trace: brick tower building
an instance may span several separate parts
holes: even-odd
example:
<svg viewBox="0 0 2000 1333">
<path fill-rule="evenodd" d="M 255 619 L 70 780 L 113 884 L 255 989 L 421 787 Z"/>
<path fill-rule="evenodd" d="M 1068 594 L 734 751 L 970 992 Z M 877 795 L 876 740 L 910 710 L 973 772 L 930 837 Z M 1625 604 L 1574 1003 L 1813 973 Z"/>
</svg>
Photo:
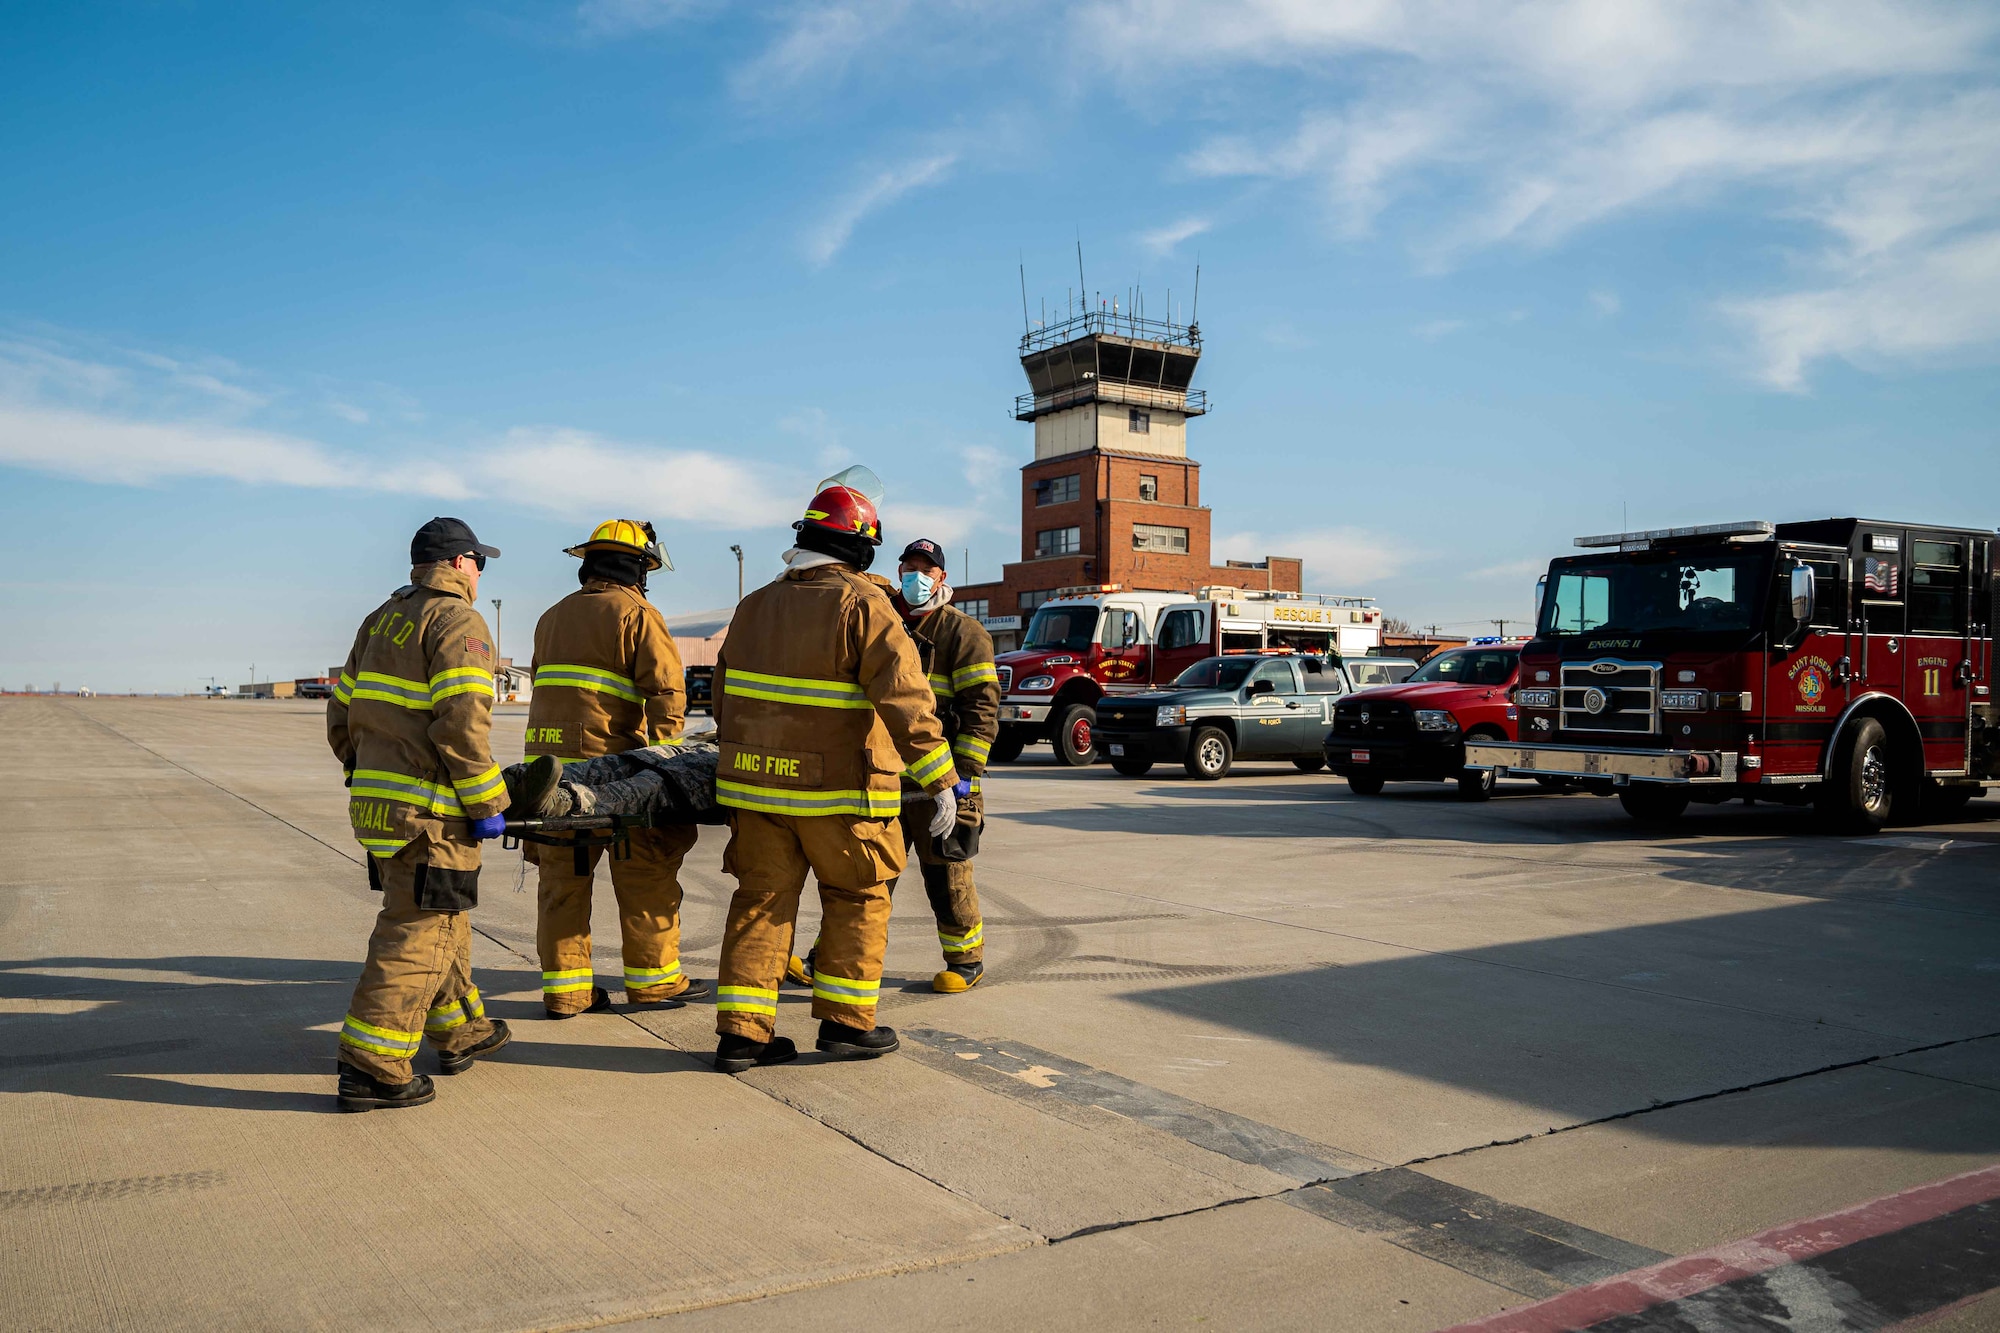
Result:
<svg viewBox="0 0 2000 1333">
<path fill-rule="evenodd" d="M 1058 589 L 1095 583 L 1182 593 L 1217 585 L 1259 590 L 1300 591 L 1303 562 L 1285 556 L 1215 565 L 1211 556 L 1211 511 L 1199 502 L 1200 464 L 1187 455 L 1187 422 L 1207 411 L 1205 391 L 1189 387 L 1202 350 L 1198 328 L 1096 310 L 1023 335 L 1019 356 L 1032 390 L 1017 397 L 1014 416 L 1034 425 L 1034 459 L 1022 468 L 1021 560 L 1004 566 L 1000 581 L 961 586 L 954 593 L 957 607 L 986 621 L 1002 651 L 1012 646 L 1033 610 Z"/>
</svg>

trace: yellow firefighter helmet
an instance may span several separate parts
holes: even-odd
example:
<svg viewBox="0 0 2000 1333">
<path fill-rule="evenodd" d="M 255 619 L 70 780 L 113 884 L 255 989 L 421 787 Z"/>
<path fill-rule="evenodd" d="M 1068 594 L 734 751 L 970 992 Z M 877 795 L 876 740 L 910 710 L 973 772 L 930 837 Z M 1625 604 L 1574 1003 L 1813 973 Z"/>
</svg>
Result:
<svg viewBox="0 0 2000 1333">
<path fill-rule="evenodd" d="M 673 570 L 671 560 L 660 544 L 654 526 L 649 522 L 624 519 L 612 519 L 599 524 L 586 542 L 565 549 L 565 553 L 580 558 L 593 551 L 613 551 L 639 555 L 647 559 L 649 571 L 662 569 Z"/>
</svg>

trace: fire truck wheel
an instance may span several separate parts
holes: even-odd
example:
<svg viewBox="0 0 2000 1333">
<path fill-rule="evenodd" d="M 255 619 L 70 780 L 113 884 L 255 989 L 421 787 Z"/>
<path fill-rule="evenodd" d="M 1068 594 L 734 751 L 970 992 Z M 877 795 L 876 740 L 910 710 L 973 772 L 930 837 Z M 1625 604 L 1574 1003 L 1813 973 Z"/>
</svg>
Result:
<svg viewBox="0 0 2000 1333">
<path fill-rule="evenodd" d="M 1116 772 L 1125 777 L 1136 778 L 1145 776 L 1155 766 L 1152 760 L 1132 759 L 1113 759 L 1111 763 Z"/>
<path fill-rule="evenodd" d="M 1820 821 L 1832 832 L 1850 834 L 1875 834 L 1888 823 L 1895 795 L 1891 780 L 1891 759 L 1887 735 L 1879 721 L 1865 717 L 1850 727 L 1839 742 L 1829 781 L 1821 785 L 1816 802 Z"/>
<path fill-rule="evenodd" d="M 1325 759 L 1321 756 L 1303 756 L 1292 759 L 1295 768 L 1302 773 L 1315 773 L 1325 768 Z"/>
<path fill-rule="evenodd" d="M 1233 747 L 1227 733 L 1218 728 L 1210 726 L 1197 729 L 1192 738 L 1188 755 L 1184 765 L 1188 775 L 1199 780 L 1219 780 L 1229 772 L 1233 757 Z"/>
<path fill-rule="evenodd" d="M 1689 803 L 1688 796 L 1674 788 L 1649 784 L 1634 784 L 1619 790 L 1620 802 L 1627 814 L 1640 823 L 1658 826 L 1672 823 L 1683 814 Z"/>
<path fill-rule="evenodd" d="M 1385 780 L 1379 776 L 1365 775 L 1349 775 L 1346 781 L 1351 791 L 1356 795 L 1370 797 L 1381 794 L 1385 786 Z"/>
<path fill-rule="evenodd" d="M 1093 738 L 1095 715 L 1094 709 L 1088 705 L 1074 704 L 1063 711 L 1052 731 L 1052 742 L 1058 762 L 1067 766 L 1088 766 L 1098 757 Z"/>
<path fill-rule="evenodd" d="M 1002 726 L 990 748 L 989 764 L 1008 764 L 1018 760 L 1024 749 L 1026 741 L 1019 728 Z"/>
</svg>

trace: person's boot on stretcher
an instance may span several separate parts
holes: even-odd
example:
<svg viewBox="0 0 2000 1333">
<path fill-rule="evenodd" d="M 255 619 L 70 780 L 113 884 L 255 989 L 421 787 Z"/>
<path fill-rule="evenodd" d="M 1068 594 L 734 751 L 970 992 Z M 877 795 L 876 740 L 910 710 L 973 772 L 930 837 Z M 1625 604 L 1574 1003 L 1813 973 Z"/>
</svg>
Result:
<svg viewBox="0 0 2000 1333">
<path fill-rule="evenodd" d="M 715 781 L 719 751 L 715 745 L 697 741 L 644 747 L 564 765 L 549 755 L 504 768 L 502 776 L 511 799 L 509 815 L 518 819 L 551 819 L 590 815 L 616 815 L 648 819 L 654 825 L 727 824 L 727 812 L 715 802 Z"/>
</svg>

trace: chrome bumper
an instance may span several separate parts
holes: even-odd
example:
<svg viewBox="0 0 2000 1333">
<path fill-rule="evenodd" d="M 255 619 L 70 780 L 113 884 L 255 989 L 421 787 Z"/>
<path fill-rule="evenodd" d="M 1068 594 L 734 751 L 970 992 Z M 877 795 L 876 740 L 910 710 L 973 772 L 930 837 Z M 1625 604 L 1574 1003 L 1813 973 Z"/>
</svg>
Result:
<svg viewBox="0 0 2000 1333">
<path fill-rule="evenodd" d="M 998 721 L 1005 723 L 1038 723 L 1046 721 L 1052 706 L 1046 702 L 1038 705 L 1017 703 L 1011 700 L 1003 700 L 998 710 Z"/>
<path fill-rule="evenodd" d="M 1609 778 L 1616 786 L 1638 781 L 1680 784 L 1735 783 L 1738 779 L 1739 757 L 1735 752 L 1594 749 L 1580 746 L 1503 744 L 1472 742 L 1466 746 L 1465 767 L 1495 770 L 1497 775 L 1540 775 L 1570 778 Z"/>
</svg>

